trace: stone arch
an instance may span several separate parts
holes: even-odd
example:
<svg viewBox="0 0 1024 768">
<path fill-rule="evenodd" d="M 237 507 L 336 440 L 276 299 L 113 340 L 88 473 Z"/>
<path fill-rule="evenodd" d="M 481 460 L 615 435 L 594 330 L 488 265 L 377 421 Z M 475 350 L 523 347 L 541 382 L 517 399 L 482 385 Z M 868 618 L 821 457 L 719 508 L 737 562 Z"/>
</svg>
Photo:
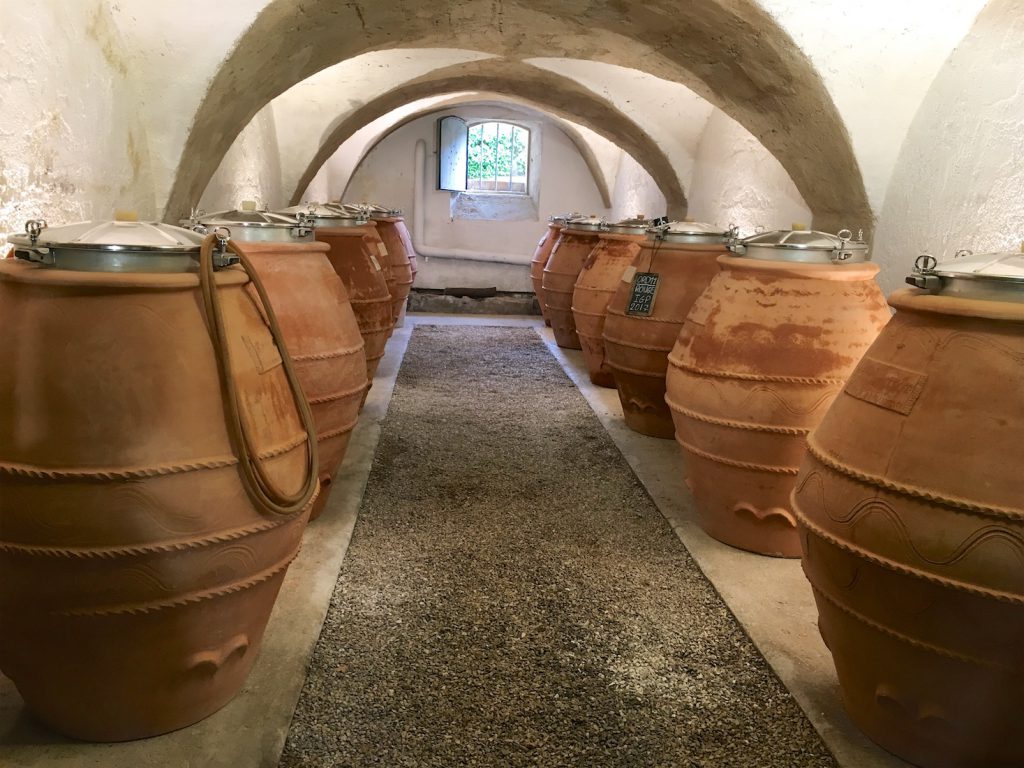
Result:
<svg viewBox="0 0 1024 768">
<path fill-rule="evenodd" d="M 372 100 L 345 117 L 331 129 L 299 181 L 292 200 L 304 191 L 319 169 L 341 144 L 357 130 L 397 108 L 417 100 L 442 94 L 469 91 L 494 93 L 563 119 L 578 122 L 614 143 L 636 159 L 652 177 L 664 194 L 671 216 L 685 217 L 687 206 L 685 192 L 669 158 L 658 144 L 630 118 L 617 109 L 608 101 L 570 79 L 530 65 L 502 60 L 490 60 L 456 65 L 413 80 Z"/>
<path fill-rule="evenodd" d="M 173 219 L 203 189 L 235 137 L 262 106 L 288 88 L 324 68 L 368 51 L 401 48 L 457 48 L 486 51 L 509 58 L 558 57 L 598 60 L 636 69 L 689 86 L 743 125 L 781 162 L 814 214 L 816 227 L 832 228 L 843 222 L 873 220 L 863 181 L 846 128 L 818 72 L 796 43 L 755 0 L 692 0 L 683 11 L 676 0 L 600 3 L 584 0 L 472 0 L 435 4 L 411 0 L 337 2 L 333 0 L 272 0 L 241 37 L 214 78 L 196 114 L 164 213 Z"/>
<path fill-rule="evenodd" d="M 355 164 L 346 188 L 368 154 L 392 132 L 420 118 L 459 106 L 497 106 L 520 111 L 525 115 L 553 120 L 556 127 L 565 134 L 579 152 L 591 175 L 606 208 L 612 207 L 611 191 L 608 180 L 592 148 L 584 136 L 570 123 L 547 114 L 527 101 L 502 94 L 474 92 L 464 94 L 438 102 L 434 102 L 407 114 L 391 123 L 368 144 Z M 302 203 L 302 195 L 317 172 L 319 167 L 315 157 L 301 178 L 290 200 L 291 205 Z M 351 133 L 337 143 L 339 147 L 350 137 Z M 340 121 L 332 130 L 331 135 L 342 125 Z M 330 142 L 325 141 L 324 147 L 330 146 Z"/>
</svg>

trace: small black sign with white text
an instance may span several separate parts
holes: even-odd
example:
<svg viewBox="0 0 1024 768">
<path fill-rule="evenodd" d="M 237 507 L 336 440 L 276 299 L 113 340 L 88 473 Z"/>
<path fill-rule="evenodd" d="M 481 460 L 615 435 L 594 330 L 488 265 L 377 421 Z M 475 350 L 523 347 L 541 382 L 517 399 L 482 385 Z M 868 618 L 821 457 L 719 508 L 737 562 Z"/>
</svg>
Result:
<svg viewBox="0 0 1024 768">
<path fill-rule="evenodd" d="M 650 316 L 652 313 L 660 278 L 660 274 L 648 272 L 637 272 L 634 278 L 632 288 L 626 311 L 626 315 Z"/>
</svg>

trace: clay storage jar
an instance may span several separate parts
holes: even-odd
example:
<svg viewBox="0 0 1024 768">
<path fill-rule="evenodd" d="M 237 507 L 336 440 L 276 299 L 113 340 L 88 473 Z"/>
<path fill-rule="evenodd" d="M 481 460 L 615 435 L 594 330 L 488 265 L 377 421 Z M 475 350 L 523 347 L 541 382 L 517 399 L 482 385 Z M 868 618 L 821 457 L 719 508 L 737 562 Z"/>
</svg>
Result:
<svg viewBox="0 0 1024 768">
<path fill-rule="evenodd" d="M 573 217 L 579 217 L 581 214 L 567 214 L 550 217 L 546 230 L 538 243 L 531 261 L 531 281 L 546 325 L 551 325 L 548 315 L 543 286 L 543 272 L 548 260 L 566 220 Z"/>
<path fill-rule="evenodd" d="M 376 231 L 381 240 L 380 260 L 385 269 L 385 273 L 392 299 L 392 312 L 396 323 L 403 313 L 410 293 L 414 277 L 411 259 L 415 254 L 401 211 L 376 204 L 364 204 L 357 205 L 345 204 L 343 208 L 373 222 L 376 226 Z"/>
<path fill-rule="evenodd" d="M 614 378 L 606 360 L 603 334 L 608 304 L 614 295 L 626 269 L 634 265 L 651 222 L 642 217 L 606 225 L 599 234 L 599 241 L 586 260 L 574 287 L 572 309 L 577 332 L 591 382 L 602 387 L 615 388 Z"/>
<path fill-rule="evenodd" d="M 118 741 L 153 736 L 192 724 L 224 706 L 245 683 L 285 572 L 296 554 L 316 490 L 316 445 L 308 409 L 269 309 L 249 292 L 250 278 L 239 266 L 197 271 L 201 236 L 178 227 L 134 222 L 90 222 L 54 228 L 30 221 L 31 235 L 11 237 L 17 259 L 0 261 L 0 447 L 0 670 L 16 684 L 29 710 L 55 730 L 83 740 Z M 213 264 L 223 266 L 237 258 L 218 247 Z M 203 284 L 219 308 L 222 324 L 203 296 Z M 234 407 L 245 429 L 228 424 Z"/>
<path fill-rule="evenodd" d="M 603 219 L 595 217 L 582 217 L 568 220 L 560 232 L 543 272 L 542 289 L 547 310 L 547 318 L 550 322 L 556 343 L 563 348 L 582 349 L 576 330 L 572 309 L 572 300 L 575 283 L 589 254 L 597 244 Z"/>
<path fill-rule="evenodd" d="M 313 204 L 297 206 L 280 212 L 291 215 L 304 213 L 313 225 L 316 240 L 328 244 L 328 259 L 345 286 L 364 342 L 368 381 L 370 385 L 385 351 L 385 345 L 394 325 L 391 300 L 377 246 L 380 241 L 373 223 L 333 207 Z"/>
<path fill-rule="evenodd" d="M 622 406 L 625 423 L 633 430 L 649 436 L 671 439 L 674 433 L 672 417 L 665 400 L 665 380 L 668 355 L 691 306 L 718 272 L 717 258 L 724 253 L 729 233 L 714 225 L 695 222 L 672 222 L 648 233 L 634 266 L 625 271 L 608 306 L 604 329 L 605 354 L 606 364 L 612 371 Z M 649 314 L 628 314 L 637 274 L 658 274 L 657 290 Z"/>
<path fill-rule="evenodd" d="M 686 474 L 703 529 L 715 539 L 739 548 L 768 555 L 798 558 L 800 549 L 790 498 L 809 432 L 820 421 L 850 373 L 891 315 L 875 279 L 879 267 L 866 261 L 868 247 L 845 230 L 839 236 L 813 231 L 788 230 L 758 234 L 733 247 L 739 255 L 720 257 L 721 271 L 694 305 L 670 355 L 666 398 L 675 419 L 676 438 L 683 450 Z"/>
<path fill-rule="evenodd" d="M 861 361 L 820 425 L 812 432 L 794 496 L 807 577 L 815 590 L 820 631 L 834 658 L 844 703 L 854 722 L 879 744 L 912 763 L 930 768 L 1001 768 L 1024 765 L 1024 663 L 1024 471 L 1024 256 L 1017 254 L 970 255 L 938 265 L 924 256 L 910 282 L 920 287 L 898 291 L 889 298 L 897 313 Z"/>
<path fill-rule="evenodd" d="M 313 227 L 292 217 L 260 211 L 243 203 L 243 209 L 200 216 L 195 223 L 210 232 L 224 226 L 230 231 L 232 240 L 247 256 L 262 279 L 274 308 L 299 379 L 312 411 L 317 430 L 320 494 L 309 519 L 315 519 L 322 512 L 331 491 L 333 477 L 344 458 L 368 383 L 363 341 L 345 288 L 326 256 L 328 245 L 313 241 Z"/>
</svg>

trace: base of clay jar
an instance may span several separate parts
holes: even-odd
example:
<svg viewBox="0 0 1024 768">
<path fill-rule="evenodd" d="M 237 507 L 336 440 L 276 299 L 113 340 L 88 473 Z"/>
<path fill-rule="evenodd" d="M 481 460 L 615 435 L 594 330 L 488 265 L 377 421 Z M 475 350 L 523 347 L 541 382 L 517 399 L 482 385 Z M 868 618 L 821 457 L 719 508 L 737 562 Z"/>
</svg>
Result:
<svg viewBox="0 0 1024 768">
<path fill-rule="evenodd" d="M 557 345 L 562 348 L 581 350 L 582 347 L 576 332 L 553 326 L 554 337 Z"/>
<path fill-rule="evenodd" d="M 32 679 L 22 679 L 16 670 L 8 670 L 28 709 L 41 722 L 58 734 L 88 742 L 127 742 L 162 735 L 194 725 L 225 707 L 241 690 L 258 655 L 263 633 L 286 571 L 282 570 L 269 579 L 238 591 L 165 610 L 57 622 L 56 626 L 30 631 L 39 635 L 33 640 L 41 655 L 53 659 L 48 676 L 31 675 Z M 75 654 L 69 653 L 65 637 L 74 637 Z"/>
<path fill-rule="evenodd" d="M 626 425 L 634 431 L 647 436 L 669 440 L 674 439 L 675 433 L 674 426 L 671 417 L 666 418 L 658 414 L 624 411 L 623 415 Z"/>
<path fill-rule="evenodd" d="M 362 412 L 368 397 L 369 392 L 373 385 L 372 378 L 368 381 L 365 390 L 362 396 L 359 407 L 359 412 Z"/>
<path fill-rule="evenodd" d="M 616 389 L 614 378 L 611 373 L 602 371 L 597 373 L 590 373 L 590 380 L 594 385 L 611 389 Z"/>
<path fill-rule="evenodd" d="M 791 483 L 780 489 L 779 478 L 789 477 L 724 465 L 692 453 L 677 434 L 687 476 L 686 483 L 694 498 L 700 526 L 712 538 L 735 548 L 771 557 L 798 558 L 803 554 L 794 514 L 788 502 Z"/>
<path fill-rule="evenodd" d="M 880 747 L 913 764 L 927 768 L 1015 768 L 1024 764 L 1024 750 L 1019 733 L 1019 695 L 1014 697 L 1013 686 L 999 670 L 985 669 L 911 646 L 860 622 L 816 591 L 815 598 L 820 612 L 819 629 L 835 660 L 844 707 L 855 725 Z"/>
<path fill-rule="evenodd" d="M 333 489 L 333 479 L 329 477 L 320 477 L 320 492 L 312 507 L 309 520 L 311 522 L 318 518 L 323 512 L 326 506 L 327 501 Z"/>
<path fill-rule="evenodd" d="M 796 532 L 789 526 L 766 524 L 757 522 L 756 513 L 752 506 L 742 505 L 728 515 L 708 515 L 700 510 L 699 515 L 701 528 L 710 536 L 720 542 L 738 549 L 769 557 L 793 559 L 801 558 L 801 547 Z M 744 516 L 750 516 L 749 522 L 742 521 Z"/>
<path fill-rule="evenodd" d="M 550 327 L 551 327 L 551 321 L 547 319 L 545 319 L 545 326 Z"/>
</svg>

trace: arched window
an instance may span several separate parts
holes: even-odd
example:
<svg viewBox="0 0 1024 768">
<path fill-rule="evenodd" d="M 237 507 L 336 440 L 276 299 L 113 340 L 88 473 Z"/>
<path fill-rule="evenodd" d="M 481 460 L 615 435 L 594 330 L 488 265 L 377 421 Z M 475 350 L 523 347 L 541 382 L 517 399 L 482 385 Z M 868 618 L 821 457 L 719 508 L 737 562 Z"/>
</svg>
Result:
<svg viewBox="0 0 1024 768">
<path fill-rule="evenodd" d="M 497 121 L 488 121 L 469 126 L 467 140 L 467 156 L 466 189 L 470 191 L 483 191 L 528 193 L 528 184 L 530 147 L 530 129 L 510 123 Z"/>
</svg>

